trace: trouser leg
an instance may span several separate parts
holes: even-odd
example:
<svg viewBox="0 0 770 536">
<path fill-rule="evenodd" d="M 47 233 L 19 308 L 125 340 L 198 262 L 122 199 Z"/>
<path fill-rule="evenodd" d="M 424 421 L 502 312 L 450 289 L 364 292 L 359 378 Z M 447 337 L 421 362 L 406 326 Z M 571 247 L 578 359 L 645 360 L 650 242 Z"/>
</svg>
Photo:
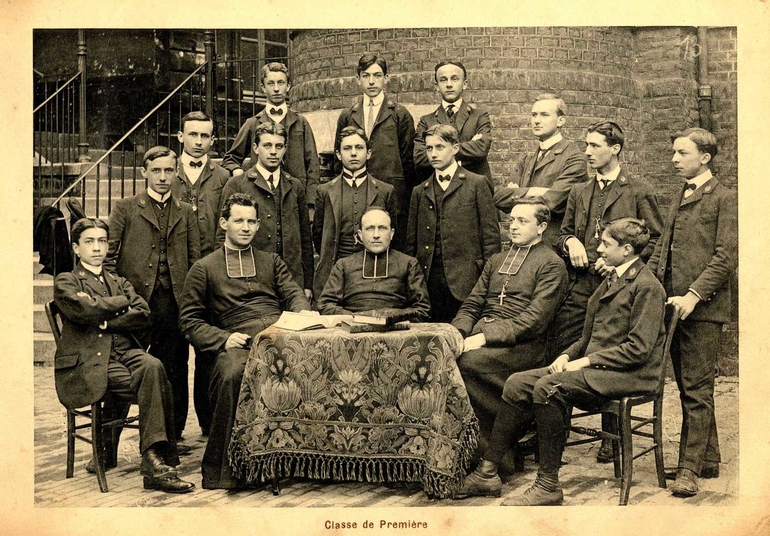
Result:
<svg viewBox="0 0 770 536">
<path fill-rule="evenodd" d="M 216 359 L 215 355 L 203 353 L 196 349 L 195 354 L 194 387 L 194 392 L 193 396 L 195 412 L 201 429 L 205 434 L 210 430 L 213 410 L 210 398 L 209 390 L 211 381 L 211 376 Z"/>
<path fill-rule="evenodd" d="M 446 280 L 442 255 L 434 255 L 427 283 L 429 296 L 431 304 L 431 318 L 433 322 L 449 323 L 453 320 L 462 304 L 462 300 L 457 300 L 453 295 Z"/>
</svg>

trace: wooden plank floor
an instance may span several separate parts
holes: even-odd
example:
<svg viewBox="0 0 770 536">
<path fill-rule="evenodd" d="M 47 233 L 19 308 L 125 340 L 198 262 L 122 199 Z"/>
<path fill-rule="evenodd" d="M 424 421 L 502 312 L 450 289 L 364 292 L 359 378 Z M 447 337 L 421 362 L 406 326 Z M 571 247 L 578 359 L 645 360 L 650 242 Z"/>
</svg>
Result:
<svg viewBox="0 0 770 536">
<path fill-rule="evenodd" d="M 125 507 L 174 506 L 196 507 L 217 506 L 254 507 L 360 507 L 431 506 L 435 507 L 496 505 L 503 499 L 476 498 L 463 501 L 429 500 L 419 487 L 389 488 L 379 484 L 363 483 L 316 482 L 305 480 L 283 481 L 281 494 L 275 497 L 269 488 L 234 492 L 201 489 L 200 462 L 205 445 L 191 407 L 183 442 L 193 447 L 191 454 L 183 457 L 179 470 L 180 476 L 195 483 L 197 487 L 191 494 L 176 495 L 144 490 L 139 471 L 138 432 L 130 430 L 123 433 L 118 467 L 106 473 L 110 492 L 101 494 L 95 477 L 84 470 L 91 453 L 88 445 L 78 442 L 74 478 L 65 479 L 66 451 L 64 411 L 55 394 L 52 367 L 35 367 L 35 505 L 40 507 L 100 506 Z M 739 491 L 738 474 L 738 378 L 717 378 L 716 406 L 723 460 L 721 478 L 700 481 L 701 492 L 693 498 L 680 499 L 657 487 L 652 454 L 636 460 L 629 504 L 660 505 L 737 505 Z M 565 496 L 565 505 L 617 505 L 619 481 L 614 478 L 611 465 L 597 465 L 594 460 L 598 443 L 567 448 L 560 476 Z M 680 416 L 677 386 L 670 381 L 666 386 L 664 409 L 665 466 L 676 465 Z M 518 473 L 504 484 L 503 496 L 524 491 L 534 481 L 536 465 L 528 458 L 524 473 Z"/>
</svg>

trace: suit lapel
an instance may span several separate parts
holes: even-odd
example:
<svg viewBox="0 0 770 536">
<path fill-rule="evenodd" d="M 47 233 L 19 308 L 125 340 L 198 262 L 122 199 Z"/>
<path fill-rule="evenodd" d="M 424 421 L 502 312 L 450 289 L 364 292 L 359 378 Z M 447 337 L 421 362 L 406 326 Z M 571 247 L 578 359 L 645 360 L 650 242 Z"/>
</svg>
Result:
<svg viewBox="0 0 770 536">
<path fill-rule="evenodd" d="M 458 166 L 449 185 L 445 191 L 443 196 L 444 201 L 449 197 L 462 186 L 465 178 L 465 171 L 462 167 Z"/>
<path fill-rule="evenodd" d="M 540 160 L 541 161 L 535 163 L 535 171 L 552 162 L 555 158 L 555 154 L 558 149 L 559 145 L 558 143 L 551 147 L 547 152 Z"/>
<path fill-rule="evenodd" d="M 537 162 L 537 150 L 535 153 L 528 155 L 525 159 L 525 164 L 524 168 L 526 172 L 523 178 L 522 184 L 520 184 L 520 187 L 524 188 L 529 186 L 534 173 L 535 166 Z"/>
<path fill-rule="evenodd" d="M 139 206 L 140 215 L 153 225 L 157 229 L 159 230 L 160 226 L 154 211 L 151 205 L 152 201 L 147 193 L 145 192 L 138 195 L 137 202 Z"/>
<path fill-rule="evenodd" d="M 181 205 L 178 199 L 172 196 L 169 202 L 169 216 L 167 230 L 167 237 L 171 235 L 172 230 L 175 226 L 182 218 L 181 209 Z"/>
<path fill-rule="evenodd" d="M 378 115 L 372 128 L 372 132 L 383 122 L 392 115 L 392 111 L 395 105 L 391 100 L 386 98 L 383 102 L 380 108 Z"/>
<path fill-rule="evenodd" d="M 706 195 L 710 195 L 714 188 L 717 182 L 716 178 L 712 177 L 712 178 L 700 187 L 695 190 L 690 196 L 686 198 L 682 195 L 680 206 L 684 206 L 689 205 L 695 203 L 699 201 Z M 684 194 L 684 190 L 683 188 L 682 194 Z"/>
<path fill-rule="evenodd" d="M 370 177 L 367 177 L 366 181 L 368 181 L 367 196 L 367 208 L 373 205 L 377 197 L 379 190 L 379 186 L 378 182 Z"/>
<path fill-rule="evenodd" d="M 84 288 L 89 288 L 98 296 L 102 296 L 103 287 L 98 278 L 98 277 L 84 267 L 81 262 L 78 264 L 74 272 L 80 280 Z M 102 275 L 106 285 L 109 289 L 112 295 L 115 295 L 113 291 L 113 287 L 107 283 L 107 280 L 111 278 L 103 270 Z"/>
<path fill-rule="evenodd" d="M 435 176 L 435 172 L 431 175 L 430 179 L 426 180 L 423 184 L 423 190 L 425 194 L 429 201 L 435 205 L 436 201 L 435 200 L 434 190 Z"/>
<path fill-rule="evenodd" d="M 286 197 L 292 189 L 292 185 L 288 177 L 287 172 L 281 171 L 280 189 L 281 193 L 281 204 L 282 206 Z"/>
<path fill-rule="evenodd" d="M 282 122 L 284 127 L 288 132 L 293 124 L 298 120 L 297 114 L 287 108 L 287 112 L 284 117 Z"/>
<path fill-rule="evenodd" d="M 341 221 L 341 200 L 342 176 L 340 174 L 329 182 L 328 198 L 331 205 L 336 228 L 339 229 Z"/>
<path fill-rule="evenodd" d="M 365 131 L 365 122 L 363 112 L 363 97 L 360 97 L 354 104 L 352 108 L 351 120 L 355 122 L 356 126 Z"/>
<path fill-rule="evenodd" d="M 470 114 L 470 109 L 467 103 L 464 99 L 461 107 L 457 111 L 454 116 L 453 127 L 454 125 L 459 133 L 462 129 Z"/>
<path fill-rule="evenodd" d="M 261 174 L 257 170 L 255 166 L 248 174 L 247 178 L 253 182 L 255 186 L 267 193 L 272 194 L 272 191 L 266 181 Z"/>
<path fill-rule="evenodd" d="M 600 299 L 603 300 L 607 300 L 616 294 L 621 290 L 631 281 L 637 276 L 644 264 L 640 257 L 627 269 L 625 273 L 614 282 L 603 294 Z M 606 279 L 604 284 L 606 285 Z"/>
<path fill-rule="evenodd" d="M 616 179 L 613 183 L 608 184 L 609 189 L 603 210 L 602 215 L 603 216 L 611 205 L 622 195 L 624 189 L 628 184 L 626 179 L 621 172 L 621 173 Z"/>
</svg>

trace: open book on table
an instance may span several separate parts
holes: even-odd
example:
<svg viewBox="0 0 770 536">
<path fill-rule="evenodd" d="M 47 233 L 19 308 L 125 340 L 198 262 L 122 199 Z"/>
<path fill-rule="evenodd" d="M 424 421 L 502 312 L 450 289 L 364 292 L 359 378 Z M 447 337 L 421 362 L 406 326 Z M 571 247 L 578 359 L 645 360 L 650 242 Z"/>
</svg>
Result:
<svg viewBox="0 0 770 536">
<path fill-rule="evenodd" d="M 274 326 L 283 329 L 294 331 L 298 331 L 320 329 L 336 327 L 344 321 L 352 322 L 353 315 L 322 315 L 302 313 L 296 313 L 288 311 L 284 311 Z"/>
</svg>

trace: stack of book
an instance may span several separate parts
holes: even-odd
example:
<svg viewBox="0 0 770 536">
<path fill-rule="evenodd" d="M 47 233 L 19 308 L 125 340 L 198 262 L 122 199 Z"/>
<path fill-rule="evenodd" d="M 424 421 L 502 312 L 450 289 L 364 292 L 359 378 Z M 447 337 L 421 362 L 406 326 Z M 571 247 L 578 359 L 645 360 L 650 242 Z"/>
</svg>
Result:
<svg viewBox="0 0 770 536">
<path fill-rule="evenodd" d="M 351 333 L 380 332 L 385 332 L 411 329 L 409 320 L 413 313 L 397 309 L 378 309 L 380 310 L 367 311 L 352 315 L 352 320 L 345 320 L 341 322 L 340 327 Z"/>
</svg>

